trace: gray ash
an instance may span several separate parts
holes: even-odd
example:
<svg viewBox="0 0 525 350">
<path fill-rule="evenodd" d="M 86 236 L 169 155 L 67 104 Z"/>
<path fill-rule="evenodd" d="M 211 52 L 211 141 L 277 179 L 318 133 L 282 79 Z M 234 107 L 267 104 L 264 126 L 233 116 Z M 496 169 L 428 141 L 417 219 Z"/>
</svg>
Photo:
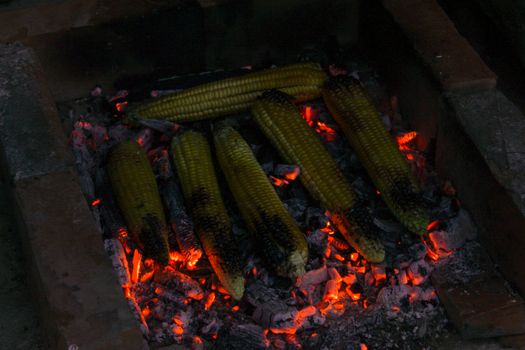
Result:
<svg viewBox="0 0 525 350">
<path fill-rule="evenodd" d="M 231 198 L 226 196 L 225 201 L 232 219 L 234 235 L 241 249 L 247 290 L 242 301 L 235 303 L 217 281 L 192 231 L 193 225 L 185 214 L 178 186 L 169 183 L 176 180 L 167 155 L 170 138 L 181 127 L 165 121 L 144 121 L 138 129 L 129 128 L 121 119 L 121 109 L 126 106 L 125 92 L 109 98 L 99 87 L 88 97 L 61 106 L 65 123 L 71 132 L 71 143 L 83 190 L 105 240 L 105 246 L 132 310 L 152 347 L 177 343 L 199 349 L 209 348 L 244 349 L 430 349 L 434 339 L 446 332 L 447 321 L 429 277 L 436 265 L 450 265 L 450 273 L 459 276 L 475 274 L 476 264 L 466 263 L 476 232 L 466 212 L 458 207 L 449 185 L 442 191 L 441 182 L 426 164 L 422 153 L 406 145 L 402 151 L 424 185 L 425 198 L 440 222 L 439 227 L 425 241 L 410 233 L 393 218 L 321 101 L 314 101 L 300 107 L 310 126 L 315 129 L 373 216 L 387 252 L 387 258 L 383 264 L 370 264 L 355 252 L 334 229 L 322 210 L 296 179 L 300 172 L 294 164 L 285 164 L 277 156 L 247 115 L 235 119 L 238 128 L 249 143 L 286 206 L 307 237 L 310 253 L 306 274 L 296 281 L 279 277 L 269 271 L 256 252 Z M 164 201 L 172 229 L 170 263 L 165 269 L 142 256 L 130 239 L 111 195 L 103 169 L 109 149 L 120 141 L 131 138 L 137 140 L 147 151 L 164 192 Z M 396 112 L 386 110 L 382 115 L 387 128 L 398 136 L 403 134 Z M 390 98 L 382 94 L 373 96 L 383 107 Z M 379 86 L 374 79 L 366 82 L 366 86 Z M 177 227 L 184 227 L 183 236 L 177 237 Z M 206 129 L 206 122 L 197 126 Z"/>
</svg>

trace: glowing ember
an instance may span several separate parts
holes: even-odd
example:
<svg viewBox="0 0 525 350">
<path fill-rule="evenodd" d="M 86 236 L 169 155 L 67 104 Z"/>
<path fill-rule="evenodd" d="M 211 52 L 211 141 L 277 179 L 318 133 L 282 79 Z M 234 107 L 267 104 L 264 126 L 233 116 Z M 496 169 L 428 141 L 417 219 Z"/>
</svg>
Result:
<svg viewBox="0 0 525 350">
<path fill-rule="evenodd" d="M 392 306 L 391 310 L 395 312 L 399 312 L 401 310 L 399 306 Z"/>
<path fill-rule="evenodd" d="M 328 220 L 325 227 L 320 229 L 320 231 L 324 232 L 331 235 L 335 233 L 334 229 L 333 229 L 331 224 Z"/>
<path fill-rule="evenodd" d="M 273 184 L 274 185 L 278 187 L 283 187 L 289 184 L 289 181 L 285 180 L 286 179 L 281 179 L 277 177 L 273 176 L 270 176 L 270 178 Z"/>
<path fill-rule="evenodd" d="M 139 281 L 140 271 L 141 262 L 142 256 L 140 252 L 136 249 L 133 254 L 133 261 L 132 259 L 133 268 L 131 276 L 131 280 L 133 283 L 137 283 Z"/>
<path fill-rule="evenodd" d="M 368 350 L 368 346 L 366 344 L 362 343 L 360 345 L 360 350 Z"/>
<path fill-rule="evenodd" d="M 101 204 L 101 199 L 98 198 L 96 199 L 91 202 L 91 206 L 94 207 L 99 206 L 97 205 Z"/>
<path fill-rule="evenodd" d="M 356 293 L 352 291 L 352 286 L 347 286 L 345 289 L 346 292 L 350 297 L 353 301 L 358 301 L 361 297 L 361 293 Z"/>
<path fill-rule="evenodd" d="M 351 252 L 350 259 L 351 261 L 356 262 L 359 258 L 359 254 L 356 252 L 352 253 Z"/>
<path fill-rule="evenodd" d="M 237 305 L 232 307 L 232 311 L 235 312 L 239 311 L 240 307 Z"/>
<path fill-rule="evenodd" d="M 399 146 L 400 150 L 410 150 L 409 144 L 417 137 L 417 133 L 416 131 L 413 131 L 397 136 L 396 139 Z"/>
<path fill-rule="evenodd" d="M 126 101 L 122 102 L 119 102 L 115 104 L 115 106 L 118 112 L 123 112 L 128 104 L 128 102 Z"/>
<path fill-rule="evenodd" d="M 209 311 L 214 302 L 215 302 L 216 296 L 214 292 L 211 292 L 206 299 L 205 303 L 204 308 L 206 311 Z"/>
<path fill-rule="evenodd" d="M 171 261 L 176 262 L 180 262 L 184 260 L 182 255 L 177 251 L 170 251 L 169 253 L 169 257 Z"/>
<path fill-rule="evenodd" d="M 311 106 L 305 106 L 302 112 L 303 119 L 306 121 L 308 125 L 314 129 L 316 133 L 320 134 L 326 142 L 333 142 L 336 137 L 336 130 L 331 127 L 325 123 L 319 120 L 318 116 L 314 114 L 313 110 Z"/>
<path fill-rule="evenodd" d="M 439 220 L 435 220 L 430 223 L 429 223 L 427 227 L 427 231 L 431 232 L 432 231 L 433 231 L 438 228 L 440 224 Z"/>
</svg>

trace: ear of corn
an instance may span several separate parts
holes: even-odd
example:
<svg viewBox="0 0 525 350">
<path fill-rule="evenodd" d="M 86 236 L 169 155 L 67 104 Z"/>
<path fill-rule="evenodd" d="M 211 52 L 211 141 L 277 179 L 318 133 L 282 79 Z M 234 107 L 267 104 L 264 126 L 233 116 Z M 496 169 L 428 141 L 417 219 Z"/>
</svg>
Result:
<svg viewBox="0 0 525 350">
<path fill-rule="evenodd" d="M 214 133 L 215 148 L 219 162 L 244 221 L 255 237 L 256 243 L 267 263 L 274 268 L 279 275 L 283 276 L 294 277 L 304 274 L 305 266 L 308 256 L 308 245 L 303 234 L 284 206 L 267 177 L 254 156 L 249 146 L 237 131 L 230 127 L 220 127 Z"/>
<path fill-rule="evenodd" d="M 377 231 L 366 208 L 358 202 L 350 184 L 313 130 L 307 124 L 302 118 L 296 107 L 292 104 L 287 96 L 281 92 L 273 90 L 266 93 L 253 105 L 252 112 L 255 119 L 260 128 L 287 162 L 298 165 L 301 170 L 300 180 L 313 197 L 321 201 L 322 205 L 331 212 L 333 222 L 345 238 L 355 249 L 372 262 L 381 262 L 384 258 L 384 249 L 377 237 Z"/>
<path fill-rule="evenodd" d="M 237 300 L 241 298 L 244 292 L 244 284 L 239 252 L 232 236 L 230 220 L 222 199 L 212 160 L 209 144 L 202 134 L 192 131 L 188 131 L 183 134 L 174 138 L 172 145 L 172 154 L 183 192 L 191 212 L 197 234 L 211 265 L 224 288 Z"/>
<path fill-rule="evenodd" d="M 130 233 L 141 249 L 145 257 L 149 257 L 164 265 L 168 263 L 169 256 L 168 229 L 154 174 L 144 150 L 135 141 L 126 141 L 116 146 L 112 151 L 109 158 L 107 168 L 111 184 L 118 203 L 128 227 Z"/>
<path fill-rule="evenodd" d="M 339 77 L 331 80 L 323 89 L 323 97 L 333 116 L 344 132 L 350 144 L 355 151 L 380 193 L 382 198 L 395 216 L 411 231 L 418 234 L 427 234 L 426 228 L 429 221 L 429 215 L 426 210 L 423 202 L 419 187 L 404 157 L 385 128 L 376 109 L 365 91 L 357 80 L 344 77 Z"/>
<path fill-rule="evenodd" d="M 237 113 L 248 110 L 252 103 L 263 91 L 273 88 L 278 88 L 295 97 L 296 101 L 303 101 L 314 98 L 320 97 L 320 90 L 327 77 L 325 73 L 319 65 L 314 63 L 302 63 L 253 73 L 249 73 L 239 77 L 235 77 L 209 83 L 198 86 L 160 98 L 150 103 L 138 107 L 132 114 L 138 118 L 149 119 L 167 119 L 174 122 L 181 122 L 194 121 Z"/>
</svg>

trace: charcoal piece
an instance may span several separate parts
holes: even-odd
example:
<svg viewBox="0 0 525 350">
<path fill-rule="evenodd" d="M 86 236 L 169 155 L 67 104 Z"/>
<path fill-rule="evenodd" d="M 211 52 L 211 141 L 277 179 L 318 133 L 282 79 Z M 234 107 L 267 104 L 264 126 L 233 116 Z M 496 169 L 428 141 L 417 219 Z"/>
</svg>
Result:
<svg viewBox="0 0 525 350">
<path fill-rule="evenodd" d="M 265 173 L 266 174 L 268 175 L 272 173 L 274 168 L 274 162 L 272 161 L 268 162 L 266 162 L 262 164 L 261 163 L 261 167 Z"/>
<path fill-rule="evenodd" d="M 226 342 L 223 347 L 234 350 L 243 350 L 252 349 L 257 350 L 266 349 L 270 346 L 270 342 L 267 338 L 263 328 L 257 325 L 251 324 L 243 324 L 241 325 L 235 325 L 231 327 L 228 338 Z"/>
<path fill-rule="evenodd" d="M 150 129 L 155 130 L 170 137 L 174 135 L 174 133 L 178 130 L 180 126 L 179 125 L 169 121 L 165 120 L 148 119 L 144 119 L 139 121 L 139 124 Z"/>
<path fill-rule="evenodd" d="M 423 259 L 426 255 L 427 252 L 426 247 L 423 243 L 416 243 L 408 248 L 408 251 L 411 257 L 415 260 L 419 260 Z"/>
<path fill-rule="evenodd" d="M 257 280 L 252 283 L 248 284 L 245 291 L 245 298 L 252 306 L 256 307 L 271 301 L 275 301 L 279 300 L 284 306 L 286 304 L 282 301 L 281 301 L 275 289 L 270 288 L 265 285 L 261 280 Z"/>
<path fill-rule="evenodd" d="M 409 277 L 413 285 L 420 285 L 426 282 L 430 276 L 433 269 L 431 265 L 430 265 L 424 260 L 420 260 L 412 263 L 407 270 L 408 277 Z"/>
<path fill-rule="evenodd" d="M 136 140 L 142 147 L 146 152 L 150 151 L 153 145 L 154 141 L 154 133 L 152 129 L 148 128 L 142 128 L 137 136 Z"/>
<path fill-rule="evenodd" d="M 328 219 L 325 214 L 320 208 L 316 207 L 309 207 L 306 209 L 305 218 L 305 225 L 310 228 L 313 229 L 317 229 L 325 227 L 328 221 Z"/>
<path fill-rule="evenodd" d="M 471 218 L 469 213 L 464 209 L 460 209 L 457 216 L 450 220 L 448 224 L 447 230 L 453 237 L 457 237 L 460 242 L 463 238 L 468 241 L 473 240 L 477 237 L 477 228 Z M 461 246 L 456 247 L 452 249 L 457 249 Z"/>
<path fill-rule="evenodd" d="M 284 201 L 286 207 L 291 216 L 298 222 L 300 222 L 303 217 L 307 205 L 306 201 L 299 198 L 294 197 Z"/>
<path fill-rule="evenodd" d="M 190 277 L 180 272 L 168 267 L 162 269 L 156 269 L 154 276 L 154 281 L 163 285 L 167 285 L 183 294 L 187 297 L 197 300 L 201 300 L 203 298 L 204 294 L 201 287 L 198 282 L 194 280 Z"/>
<path fill-rule="evenodd" d="M 294 320 L 297 313 L 297 309 L 288 306 L 280 300 L 273 300 L 262 304 L 257 307 L 252 315 L 253 320 L 264 328 L 268 328 L 270 327 L 278 329 L 289 328 L 294 326 Z"/>
<path fill-rule="evenodd" d="M 395 286 L 388 286 L 381 289 L 378 294 L 376 302 L 381 306 L 387 309 L 391 309 L 393 307 L 400 307 L 402 303 L 402 300 L 408 298 L 410 294 L 411 290 L 410 286 L 404 285 L 397 285 Z"/>
<path fill-rule="evenodd" d="M 324 282 L 329 279 L 328 269 L 324 266 L 318 269 L 312 270 L 307 272 L 302 276 L 298 278 L 296 283 L 299 288 L 307 288 L 312 285 L 316 285 Z"/>
<path fill-rule="evenodd" d="M 129 271 L 129 268 L 125 251 L 121 244 L 119 240 L 115 239 L 104 239 L 104 247 L 111 260 L 112 264 L 116 271 L 119 282 L 121 286 L 131 286 L 131 279 Z"/>
<path fill-rule="evenodd" d="M 404 269 L 409 267 L 412 262 L 412 258 L 411 257 L 404 254 L 399 254 L 395 257 L 394 262 L 394 267 L 396 267 L 400 269 Z"/>
<path fill-rule="evenodd" d="M 295 180 L 300 174 L 300 169 L 297 165 L 281 164 L 277 164 L 274 168 L 274 173 L 276 176 L 290 180 Z"/>
</svg>

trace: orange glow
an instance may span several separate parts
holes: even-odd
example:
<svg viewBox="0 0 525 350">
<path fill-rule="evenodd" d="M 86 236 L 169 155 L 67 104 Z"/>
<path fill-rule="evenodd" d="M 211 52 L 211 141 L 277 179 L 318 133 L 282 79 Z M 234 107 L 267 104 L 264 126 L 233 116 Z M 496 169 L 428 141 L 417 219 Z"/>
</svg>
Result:
<svg viewBox="0 0 525 350">
<path fill-rule="evenodd" d="M 363 308 L 366 309 L 369 307 L 369 302 L 366 298 L 363 302 Z"/>
<path fill-rule="evenodd" d="M 202 256 L 202 251 L 198 249 L 193 249 L 189 255 L 190 255 L 187 264 L 188 269 L 190 270 L 194 269 L 196 265 Z"/>
<path fill-rule="evenodd" d="M 355 271 L 359 273 L 364 274 L 366 271 L 366 266 L 361 266 L 359 267 L 355 267 Z"/>
<path fill-rule="evenodd" d="M 228 291 L 223 287 L 219 285 L 217 289 L 218 292 L 225 295 L 229 295 Z"/>
<path fill-rule="evenodd" d="M 253 277 L 257 276 L 257 268 L 254 266 L 251 271 L 253 276 L 255 276 Z"/>
<path fill-rule="evenodd" d="M 131 276 L 131 279 L 132 283 L 136 283 L 139 281 L 140 271 L 141 262 L 142 256 L 140 252 L 136 249 L 135 250 L 133 256 L 132 265 L 133 263 L 133 268 Z"/>
<path fill-rule="evenodd" d="M 331 235 L 335 232 L 331 225 L 330 221 L 327 221 L 326 226 L 319 230 L 323 232 Z"/>
<path fill-rule="evenodd" d="M 203 342 L 202 339 L 198 336 L 194 336 L 193 338 L 193 342 L 196 344 L 200 345 L 204 343 Z"/>
<path fill-rule="evenodd" d="M 376 195 L 379 196 L 381 195 L 381 192 L 380 191 L 376 189 L 375 192 Z"/>
<path fill-rule="evenodd" d="M 153 270 L 152 270 L 148 272 L 143 274 L 141 278 L 140 277 L 140 282 L 143 283 L 149 281 L 153 276 L 155 271 Z"/>
<path fill-rule="evenodd" d="M 124 228 L 119 228 L 117 232 L 118 238 L 120 239 L 124 239 L 128 237 L 128 231 Z"/>
<path fill-rule="evenodd" d="M 101 199 L 97 198 L 98 199 L 93 200 L 91 204 L 92 207 L 95 207 L 99 205 L 100 203 L 101 205 Z"/>
<path fill-rule="evenodd" d="M 335 259 L 336 259 L 342 262 L 343 261 L 346 259 L 342 256 L 343 255 L 337 254 L 334 255 Z"/>
<path fill-rule="evenodd" d="M 295 334 L 297 330 L 298 329 L 291 327 L 287 327 L 289 328 L 271 328 L 269 329 L 272 333 L 277 334 Z"/>
<path fill-rule="evenodd" d="M 400 307 L 398 306 L 392 306 L 391 310 L 395 312 L 399 312 L 400 311 Z"/>
<path fill-rule="evenodd" d="M 400 274 L 398 279 L 400 284 L 406 284 L 404 285 L 408 284 L 408 278 L 406 274 L 407 273 L 404 273 Z"/>
<path fill-rule="evenodd" d="M 170 251 L 169 253 L 169 257 L 171 261 L 178 262 L 183 261 L 183 256 L 177 251 Z"/>
<path fill-rule="evenodd" d="M 362 343 L 360 345 L 360 350 L 368 350 L 368 346 L 366 344 Z"/>
<path fill-rule="evenodd" d="M 128 104 L 128 102 L 126 101 L 122 102 L 120 102 L 115 104 L 115 106 L 118 112 L 123 112 L 125 108 Z"/>
<path fill-rule="evenodd" d="M 273 185 L 277 186 L 278 187 L 283 187 L 289 184 L 289 182 L 287 180 L 278 178 L 279 177 L 271 176 L 270 174 L 270 178 L 272 181 Z"/>
<path fill-rule="evenodd" d="M 359 258 L 359 254 L 356 252 L 352 253 L 351 252 L 350 259 L 351 261 L 356 262 Z"/>
<path fill-rule="evenodd" d="M 324 297 L 323 295 L 323 300 L 328 301 L 337 300 L 338 298 L 338 285 L 336 281 L 334 280 L 330 280 L 326 283 L 326 287 Z"/>
<path fill-rule="evenodd" d="M 402 135 L 397 136 L 396 139 L 399 146 L 400 150 L 411 150 L 408 146 L 409 143 L 414 140 L 417 136 L 417 132 L 416 131 L 412 131 L 406 133 Z"/>
<path fill-rule="evenodd" d="M 427 227 L 427 231 L 432 231 L 439 227 L 440 223 L 439 220 L 435 220 L 430 223 L 429 223 Z"/>
<path fill-rule="evenodd" d="M 177 325 L 172 328 L 173 333 L 177 335 L 182 335 L 184 332 L 184 328 L 178 325 Z"/>
<path fill-rule="evenodd" d="M 414 156 L 413 155 L 409 153 L 409 154 L 406 155 L 407 159 L 410 160 L 414 160 Z"/>
<path fill-rule="evenodd" d="M 305 119 L 310 127 L 312 127 L 314 122 L 313 123 L 312 116 L 313 118 L 312 107 L 310 106 L 306 106 L 304 110 L 303 118 Z"/>
<path fill-rule="evenodd" d="M 330 246 L 327 246 L 325 252 L 325 257 L 328 258 L 329 258 L 331 254 L 331 250 Z"/>
<path fill-rule="evenodd" d="M 338 302 L 333 305 L 336 310 L 340 311 L 344 309 L 344 303 L 342 302 Z"/>
<path fill-rule="evenodd" d="M 211 292 L 206 299 L 205 303 L 204 308 L 206 311 L 210 311 L 209 310 L 215 301 L 216 297 L 216 296 L 214 292 Z"/>
<path fill-rule="evenodd" d="M 236 312 L 241 308 L 237 305 L 236 305 L 232 307 L 232 311 L 235 312 Z"/>
<path fill-rule="evenodd" d="M 317 125 L 318 130 L 320 130 L 327 133 L 335 133 L 335 130 L 324 123 L 322 122 L 318 122 Z"/>
<path fill-rule="evenodd" d="M 213 337 L 211 338 L 215 340 L 218 339 L 219 335 L 218 334 L 214 334 L 210 337 Z"/>
<path fill-rule="evenodd" d="M 347 286 L 345 289 L 346 292 L 350 297 L 353 301 L 357 301 L 361 298 L 361 294 L 360 293 L 356 293 L 352 292 L 351 287 L 352 286 Z"/>
<path fill-rule="evenodd" d="M 142 311 L 142 315 L 146 318 L 150 316 L 151 315 L 151 311 L 150 311 L 149 307 L 146 306 Z"/>
<path fill-rule="evenodd" d="M 293 181 L 297 179 L 297 178 L 300 174 L 300 168 L 298 167 L 293 167 L 293 170 L 290 171 L 282 175 L 284 176 L 286 180 L 291 181 Z"/>
<path fill-rule="evenodd" d="M 133 296 L 129 287 L 125 285 L 120 286 L 122 287 L 125 297 L 125 298 L 129 299 L 133 298 Z"/>
<path fill-rule="evenodd" d="M 348 285 L 351 285 L 356 282 L 357 278 L 354 274 L 349 274 L 343 278 L 343 282 Z"/>
</svg>

